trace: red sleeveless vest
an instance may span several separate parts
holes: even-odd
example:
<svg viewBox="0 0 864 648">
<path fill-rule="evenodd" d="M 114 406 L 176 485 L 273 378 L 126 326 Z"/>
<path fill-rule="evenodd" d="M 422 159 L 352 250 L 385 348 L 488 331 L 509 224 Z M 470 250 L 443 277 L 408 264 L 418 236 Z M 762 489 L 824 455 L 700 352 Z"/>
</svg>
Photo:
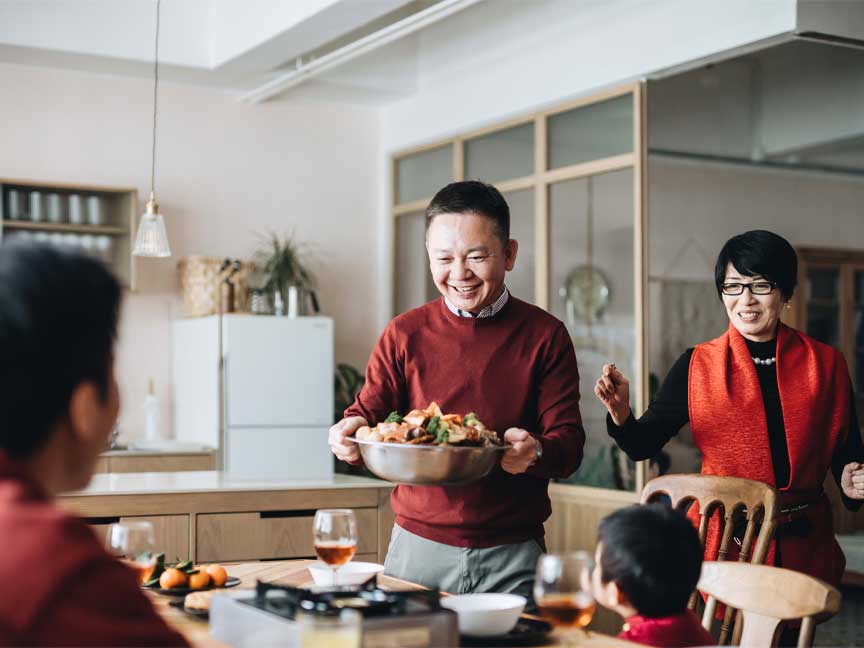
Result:
<svg viewBox="0 0 864 648">
<path fill-rule="evenodd" d="M 778 531 L 781 566 L 809 574 L 835 585 L 839 583 L 845 566 L 845 559 L 834 536 L 830 503 L 821 489 L 835 449 L 844 442 L 849 425 L 849 375 L 845 360 L 838 351 L 780 323 L 778 330 L 776 371 L 790 462 L 790 482 L 779 489 L 784 501 L 811 502 L 807 515 L 812 529 L 803 537 L 784 536 L 782 528 Z M 755 366 L 744 339 L 731 323 L 727 332 L 714 340 L 696 346 L 690 361 L 688 392 L 690 422 L 695 442 L 703 455 L 702 474 L 741 477 L 760 481 L 776 487 L 763 400 Z M 706 559 L 714 559 L 719 545 L 719 511 L 712 517 L 706 542 Z M 776 564 L 776 542 L 772 542 L 766 561 L 770 565 Z M 698 518 L 698 513 L 691 508 L 690 519 Z"/>
</svg>

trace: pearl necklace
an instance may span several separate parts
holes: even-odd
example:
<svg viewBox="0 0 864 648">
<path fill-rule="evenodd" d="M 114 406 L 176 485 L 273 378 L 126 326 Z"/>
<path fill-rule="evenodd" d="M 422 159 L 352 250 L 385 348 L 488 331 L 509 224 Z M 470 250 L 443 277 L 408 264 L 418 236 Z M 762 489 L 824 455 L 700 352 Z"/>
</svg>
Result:
<svg viewBox="0 0 864 648">
<path fill-rule="evenodd" d="M 753 361 L 757 365 L 761 365 L 770 366 L 776 363 L 776 357 L 777 356 L 763 359 L 756 357 L 751 356 Z"/>
</svg>

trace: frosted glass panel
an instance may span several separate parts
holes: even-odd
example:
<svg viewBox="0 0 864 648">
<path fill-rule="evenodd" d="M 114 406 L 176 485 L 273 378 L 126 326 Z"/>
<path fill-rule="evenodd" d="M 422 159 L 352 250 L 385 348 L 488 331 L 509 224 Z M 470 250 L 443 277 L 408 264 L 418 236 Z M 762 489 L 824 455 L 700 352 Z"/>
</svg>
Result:
<svg viewBox="0 0 864 648">
<path fill-rule="evenodd" d="M 810 269 L 807 274 L 806 286 L 808 298 L 807 305 L 807 334 L 822 342 L 836 347 L 840 347 L 840 304 L 838 298 L 840 282 L 840 277 L 838 269 Z"/>
<path fill-rule="evenodd" d="M 464 145 L 465 157 L 465 177 L 469 179 L 479 179 L 490 183 L 532 175 L 534 171 L 534 123 L 530 122 L 522 125 L 466 141 Z"/>
<path fill-rule="evenodd" d="M 397 160 L 396 177 L 396 196 L 397 204 L 433 197 L 435 193 L 446 185 L 453 181 L 453 173 L 452 144 L 443 147 L 411 155 Z"/>
<path fill-rule="evenodd" d="M 606 432 L 606 408 L 593 396 L 593 387 L 605 363 L 614 362 L 630 379 L 636 381 L 633 264 L 633 174 L 628 169 L 554 184 L 550 188 L 549 202 L 550 222 L 550 311 L 565 323 L 573 340 L 580 371 L 580 407 L 587 436 L 583 464 L 567 482 L 601 487 L 633 489 L 633 464 L 621 456 Z"/>
<path fill-rule="evenodd" d="M 550 116 L 547 123 L 548 134 L 549 168 L 553 169 L 631 152 L 633 148 L 633 98 L 631 93 L 623 96 Z"/>
<path fill-rule="evenodd" d="M 507 275 L 506 282 L 509 289 L 513 295 L 525 301 L 534 303 L 535 251 L 534 210 L 534 189 L 504 193 L 510 209 L 511 217 L 510 237 L 519 243 L 515 267 Z"/>
<path fill-rule="evenodd" d="M 395 314 L 399 314 L 423 304 L 435 298 L 438 294 L 431 277 L 425 243 L 425 215 L 421 212 L 397 216 L 396 222 L 395 279 L 395 301 L 394 306 Z"/>
</svg>

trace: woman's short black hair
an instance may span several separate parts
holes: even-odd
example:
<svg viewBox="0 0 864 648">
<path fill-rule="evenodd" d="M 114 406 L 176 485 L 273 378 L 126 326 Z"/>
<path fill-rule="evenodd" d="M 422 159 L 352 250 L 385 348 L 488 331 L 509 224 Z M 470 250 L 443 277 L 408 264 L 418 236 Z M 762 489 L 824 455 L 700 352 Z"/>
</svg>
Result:
<svg viewBox="0 0 864 648">
<path fill-rule="evenodd" d="M 632 505 L 612 513 L 601 521 L 597 538 L 602 545 L 600 562 L 601 578 L 604 583 L 615 582 L 640 615 L 657 618 L 683 612 L 700 576 L 703 554 L 703 550 L 696 530 L 684 514 L 663 504 Z"/>
<path fill-rule="evenodd" d="M 49 246 L 13 241 L 0 244 L 0 450 L 20 459 L 31 457 L 47 442 L 57 421 L 66 415 L 73 390 L 85 380 L 96 384 L 103 398 L 107 398 L 111 375 L 121 292 L 118 282 L 101 262 L 83 255 L 59 250 Z"/>
<path fill-rule="evenodd" d="M 440 214 L 451 213 L 467 214 L 472 213 L 486 217 L 493 222 L 496 234 L 506 247 L 510 236 L 510 212 L 508 204 L 500 192 L 493 186 L 480 181 L 472 180 L 451 183 L 438 191 L 426 209 L 426 216 L 425 227 L 427 232 L 434 218 Z"/>
<path fill-rule="evenodd" d="M 725 281 L 727 266 L 730 262 L 739 273 L 745 276 L 761 276 L 768 280 L 775 283 L 785 299 L 791 299 L 797 284 L 798 261 L 796 251 L 785 238 L 767 230 L 753 230 L 735 236 L 729 239 L 720 251 L 715 267 L 715 281 L 718 294 L 722 297 L 722 285 Z"/>
</svg>

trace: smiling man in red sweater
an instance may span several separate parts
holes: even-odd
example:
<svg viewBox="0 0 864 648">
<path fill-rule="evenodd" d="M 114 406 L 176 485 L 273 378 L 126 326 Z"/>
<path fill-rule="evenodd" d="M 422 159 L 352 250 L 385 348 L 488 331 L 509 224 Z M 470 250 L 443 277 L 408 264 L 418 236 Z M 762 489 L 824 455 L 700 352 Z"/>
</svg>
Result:
<svg viewBox="0 0 864 648">
<path fill-rule="evenodd" d="M 330 432 L 330 448 L 339 459 L 353 463 L 360 461 L 356 445 L 345 438 L 364 425 L 376 425 L 394 410 L 404 413 L 436 401 L 445 412 L 475 413 L 488 428 L 499 431 L 512 446 L 503 457 L 500 467 L 478 482 L 458 487 L 397 485 L 391 498 L 396 520 L 386 562 L 388 574 L 455 593 L 478 591 L 517 592 L 530 598 L 536 560 L 544 548 L 543 523 L 551 513 L 548 479 L 570 476 L 580 465 L 585 437 L 579 409 L 578 368 L 572 343 L 564 324 L 545 311 L 509 294 L 504 277 L 515 265 L 519 243 L 509 237 L 510 213 L 506 201 L 494 187 L 477 181 L 453 183 L 438 192 L 426 210 L 426 241 L 433 281 L 443 297 L 396 317 L 387 327 L 370 356 L 364 388 Z"/>
</svg>

